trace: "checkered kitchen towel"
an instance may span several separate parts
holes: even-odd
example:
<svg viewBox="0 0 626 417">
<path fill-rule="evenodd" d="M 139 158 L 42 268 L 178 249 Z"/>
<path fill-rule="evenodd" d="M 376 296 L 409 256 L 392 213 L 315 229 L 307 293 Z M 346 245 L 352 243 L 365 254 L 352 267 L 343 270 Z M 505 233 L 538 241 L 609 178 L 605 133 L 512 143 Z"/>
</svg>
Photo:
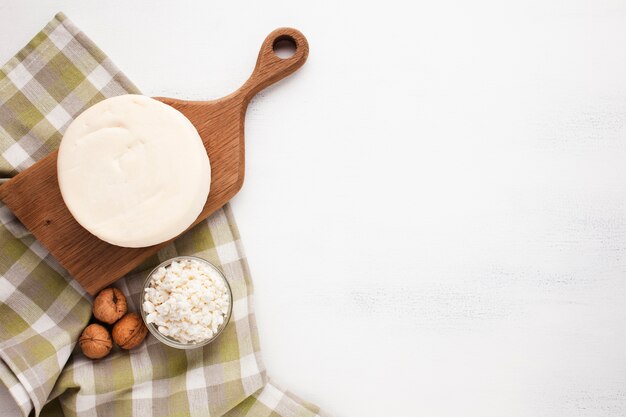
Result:
<svg viewBox="0 0 626 417">
<path fill-rule="evenodd" d="M 150 336 L 140 347 L 129 352 L 117 349 L 100 362 L 87 359 L 75 347 L 78 336 L 91 317 L 91 299 L 20 223 L 4 205 L 0 206 L 0 379 L 8 388 L 24 415 L 107 416 L 260 416 L 301 417 L 321 415 L 318 408 L 299 399 L 269 382 L 261 360 L 253 307 L 253 289 L 236 226 L 230 208 L 226 206 L 157 254 L 116 284 L 128 297 L 130 310 L 137 311 L 141 284 L 148 270 L 161 261 L 177 255 L 196 255 L 211 261 L 223 270 L 232 287 L 234 298 L 232 320 L 218 340 L 206 348 L 187 351 L 168 348 Z M 7 178 L 26 168 L 58 146 L 64 129 L 73 118 L 91 105 L 105 98 L 126 93 L 138 93 L 137 89 L 92 42 L 60 13 L 23 49 L 0 70 L 0 176 Z"/>
</svg>

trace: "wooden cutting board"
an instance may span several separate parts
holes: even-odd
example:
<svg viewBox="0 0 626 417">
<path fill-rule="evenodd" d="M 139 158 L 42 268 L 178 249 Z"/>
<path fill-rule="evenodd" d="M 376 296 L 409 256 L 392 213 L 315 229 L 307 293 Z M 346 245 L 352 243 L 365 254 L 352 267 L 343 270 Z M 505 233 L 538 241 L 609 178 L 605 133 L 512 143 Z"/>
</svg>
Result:
<svg viewBox="0 0 626 417">
<path fill-rule="evenodd" d="M 168 243 L 142 248 L 125 248 L 112 245 L 97 238 L 77 223 L 63 201 L 58 184 L 56 167 L 57 155 L 55 151 L 0 186 L 0 198 L 70 274 L 92 295 L 129 272 Z M 240 190 L 244 179 L 244 123 L 247 106 L 256 93 L 294 72 L 304 64 L 308 55 L 308 44 L 306 39 L 299 31 L 289 28 L 281 28 L 270 33 L 263 43 L 253 72 L 241 88 L 226 97 L 212 101 L 188 101 L 166 98 L 156 98 L 177 109 L 190 119 L 202 138 L 210 159 L 212 170 L 210 194 L 203 210 L 194 225 L 200 222 L 221 207 Z M 288 58 L 279 58 L 275 52 L 276 45 L 285 42 L 295 45 L 295 54 Z"/>
</svg>

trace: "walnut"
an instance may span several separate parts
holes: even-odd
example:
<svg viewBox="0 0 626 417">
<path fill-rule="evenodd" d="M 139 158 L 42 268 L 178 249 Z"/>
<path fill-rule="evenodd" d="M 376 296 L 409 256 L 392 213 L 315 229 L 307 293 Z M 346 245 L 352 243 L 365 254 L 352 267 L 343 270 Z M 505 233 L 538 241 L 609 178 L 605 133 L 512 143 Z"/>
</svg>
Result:
<svg viewBox="0 0 626 417">
<path fill-rule="evenodd" d="M 112 342 L 110 334 L 106 328 L 99 324 L 91 324 L 84 329 L 79 339 L 79 344 L 85 356 L 92 359 L 99 359 L 108 355 L 112 348 Z"/>
<path fill-rule="evenodd" d="M 141 317 L 135 313 L 128 313 L 120 320 L 115 324 L 112 331 L 113 339 L 117 345 L 124 349 L 133 349 L 141 343 L 147 334 L 148 330 Z"/>
<path fill-rule="evenodd" d="M 96 296 L 93 306 L 93 313 L 96 319 L 108 324 L 113 324 L 127 313 L 127 303 L 124 294 L 117 288 L 110 287 L 103 290 Z"/>
</svg>

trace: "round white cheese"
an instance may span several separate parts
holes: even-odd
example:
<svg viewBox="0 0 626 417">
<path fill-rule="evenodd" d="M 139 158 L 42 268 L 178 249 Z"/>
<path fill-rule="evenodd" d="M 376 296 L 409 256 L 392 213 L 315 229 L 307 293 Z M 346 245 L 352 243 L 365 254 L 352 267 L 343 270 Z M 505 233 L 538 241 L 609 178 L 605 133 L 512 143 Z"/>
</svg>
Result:
<svg viewBox="0 0 626 417">
<path fill-rule="evenodd" d="M 57 167 L 60 190 L 68 209 L 80 225 L 99 238 L 114 245 L 125 247 L 142 247 L 154 245 L 172 239 L 184 231 L 196 220 L 205 204 L 209 193 L 211 177 L 210 164 L 206 150 L 196 129 L 184 115 L 172 107 L 151 98 L 139 95 L 123 95 L 104 100 L 87 109 L 70 124 L 64 135 L 59 149 Z"/>
</svg>

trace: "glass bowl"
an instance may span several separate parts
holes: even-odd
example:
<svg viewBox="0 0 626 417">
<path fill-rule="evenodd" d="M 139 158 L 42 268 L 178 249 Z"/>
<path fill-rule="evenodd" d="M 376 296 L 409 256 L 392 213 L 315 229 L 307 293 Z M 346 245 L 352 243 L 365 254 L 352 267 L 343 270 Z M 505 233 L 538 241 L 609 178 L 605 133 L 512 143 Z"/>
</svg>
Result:
<svg viewBox="0 0 626 417">
<path fill-rule="evenodd" d="M 140 310 L 142 318 L 150 333 L 161 342 L 171 347 L 179 349 L 192 349 L 205 346 L 217 339 L 229 322 L 231 317 L 233 302 L 232 290 L 228 281 L 221 270 L 211 263 L 202 258 L 191 256 L 178 256 L 163 262 L 157 266 L 149 273 L 144 282 L 140 300 Z M 222 277 L 226 285 L 227 291 L 229 298 L 229 304 L 228 311 L 223 323 L 213 337 L 201 342 L 193 343 L 186 343 L 180 342 L 170 337 L 161 334 L 155 325 L 146 321 L 146 313 L 143 306 L 145 297 L 146 288 L 148 288 L 152 279 L 153 274 L 161 267 L 166 267 L 176 261 L 185 260 L 185 259 L 194 260 L 202 263 L 215 271 L 218 275 Z"/>
</svg>

